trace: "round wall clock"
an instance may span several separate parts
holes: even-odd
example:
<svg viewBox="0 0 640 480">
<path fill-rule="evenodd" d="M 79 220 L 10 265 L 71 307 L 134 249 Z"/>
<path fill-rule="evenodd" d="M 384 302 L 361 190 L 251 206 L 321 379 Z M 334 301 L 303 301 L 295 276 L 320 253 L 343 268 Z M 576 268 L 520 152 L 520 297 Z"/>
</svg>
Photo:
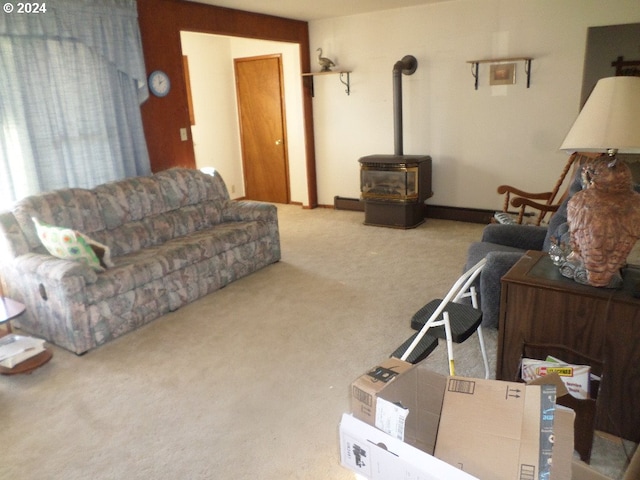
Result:
<svg viewBox="0 0 640 480">
<path fill-rule="evenodd" d="M 156 70 L 149 75 L 149 89 L 155 96 L 160 97 L 164 97 L 169 93 L 171 84 L 168 75 L 164 72 L 160 70 Z"/>
</svg>

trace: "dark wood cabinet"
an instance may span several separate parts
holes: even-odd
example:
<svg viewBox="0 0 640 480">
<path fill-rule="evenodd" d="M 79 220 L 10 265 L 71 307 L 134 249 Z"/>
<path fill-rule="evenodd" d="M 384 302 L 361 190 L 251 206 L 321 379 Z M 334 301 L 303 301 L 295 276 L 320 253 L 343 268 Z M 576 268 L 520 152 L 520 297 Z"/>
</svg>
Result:
<svg viewBox="0 0 640 480">
<path fill-rule="evenodd" d="M 620 289 L 606 289 L 582 285 L 563 277 L 546 253 L 529 251 L 502 279 L 496 378 L 504 380 L 519 380 L 520 357 L 544 358 L 550 354 L 572 363 L 590 364 L 594 373 L 602 377 L 597 394 L 595 428 L 636 442 L 640 442 L 640 298 L 636 297 L 640 288 L 640 267 L 631 266 L 623 270 L 624 286 Z"/>
</svg>

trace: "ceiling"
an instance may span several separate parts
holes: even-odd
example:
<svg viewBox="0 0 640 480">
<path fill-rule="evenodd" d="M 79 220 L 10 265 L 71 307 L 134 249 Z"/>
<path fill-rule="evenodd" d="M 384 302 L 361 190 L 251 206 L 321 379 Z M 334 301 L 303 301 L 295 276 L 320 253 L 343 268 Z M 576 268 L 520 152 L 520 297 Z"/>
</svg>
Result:
<svg viewBox="0 0 640 480">
<path fill-rule="evenodd" d="M 261 0 L 189 0 L 200 3 L 271 15 L 306 21 L 364 13 L 439 2 L 448 0 L 273 0 L 269 1 Z"/>
</svg>

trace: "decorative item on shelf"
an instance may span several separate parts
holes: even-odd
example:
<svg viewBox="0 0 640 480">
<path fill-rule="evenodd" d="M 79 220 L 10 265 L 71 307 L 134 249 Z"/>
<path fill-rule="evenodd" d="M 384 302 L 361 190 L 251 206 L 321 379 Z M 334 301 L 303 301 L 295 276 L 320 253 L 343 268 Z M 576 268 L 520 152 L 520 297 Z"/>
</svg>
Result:
<svg viewBox="0 0 640 480">
<path fill-rule="evenodd" d="M 336 66 L 334 62 L 330 59 L 322 56 L 322 48 L 318 48 L 317 50 L 318 54 L 318 62 L 322 68 L 321 69 L 322 72 L 327 72 L 331 71 L 331 67 L 335 67 Z"/>
<path fill-rule="evenodd" d="M 505 64 L 494 64 L 490 66 L 490 85 L 511 85 L 516 83 L 516 63 L 507 63 Z"/>
<path fill-rule="evenodd" d="M 530 57 L 511 57 L 509 58 L 498 58 L 466 61 L 472 66 L 472 75 L 474 78 L 474 86 L 477 91 L 479 80 L 479 64 L 483 63 L 491 63 L 490 70 L 490 85 L 502 85 L 515 84 L 515 77 L 516 63 L 504 63 L 507 62 L 515 62 L 524 61 L 524 70 L 526 77 L 526 87 L 530 88 L 531 70 L 531 63 L 533 59 Z"/>
<path fill-rule="evenodd" d="M 640 116 L 637 109 L 640 104 L 640 77 L 629 77 L 619 76 L 599 80 L 560 148 L 567 151 L 603 152 L 601 156 L 583 166 L 583 178 L 584 188 L 570 199 L 567 212 L 571 252 L 560 266 L 561 273 L 579 283 L 600 287 L 618 288 L 622 283 L 621 270 L 626 264 L 627 258 L 640 235 L 640 194 L 634 191 L 632 177 L 629 167 L 617 154 L 640 154 Z"/>
<path fill-rule="evenodd" d="M 318 47 L 317 51 L 318 55 L 318 62 L 322 69 L 318 72 L 302 73 L 303 78 L 307 78 L 312 97 L 315 97 L 313 78 L 316 75 L 339 74 L 339 80 L 346 88 L 345 93 L 350 96 L 350 71 L 345 70 L 335 71 L 331 70 L 331 67 L 335 67 L 337 65 L 330 59 L 322 56 L 322 49 Z"/>
</svg>

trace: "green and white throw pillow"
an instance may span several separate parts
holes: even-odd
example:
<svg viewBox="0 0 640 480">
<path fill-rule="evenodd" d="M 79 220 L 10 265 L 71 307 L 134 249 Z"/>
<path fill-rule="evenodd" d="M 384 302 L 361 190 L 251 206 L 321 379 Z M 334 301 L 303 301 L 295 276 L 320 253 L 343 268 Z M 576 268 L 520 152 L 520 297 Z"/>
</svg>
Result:
<svg viewBox="0 0 640 480">
<path fill-rule="evenodd" d="M 96 271 L 104 271 L 105 268 L 113 266 L 111 260 L 109 247 L 101 244 L 72 229 L 49 225 L 33 217 L 32 219 L 35 225 L 40 240 L 50 254 L 59 258 L 80 261 L 85 263 Z"/>
</svg>

